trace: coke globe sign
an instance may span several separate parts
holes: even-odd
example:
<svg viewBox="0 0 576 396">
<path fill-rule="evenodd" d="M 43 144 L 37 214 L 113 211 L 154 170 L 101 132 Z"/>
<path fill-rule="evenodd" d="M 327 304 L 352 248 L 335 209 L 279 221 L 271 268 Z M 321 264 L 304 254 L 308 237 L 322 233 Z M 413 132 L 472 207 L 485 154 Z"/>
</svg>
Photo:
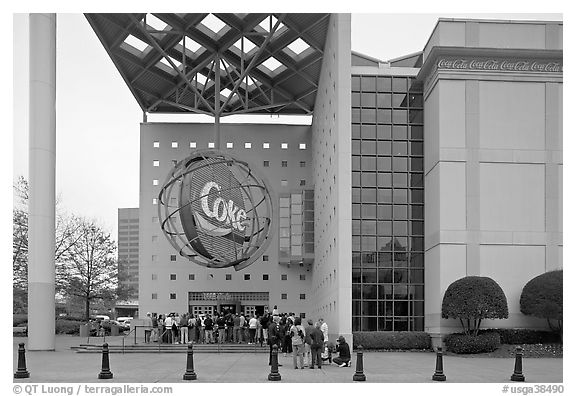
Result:
<svg viewBox="0 0 576 396">
<path fill-rule="evenodd" d="M 216 150 L 195 152 L 185 159 L 177 163 L 169 174 L 159 193 L 159 217 L 162 230 L 164 234 L 180 255 L 189 259 L 196 264 L 214 268 L 223 268 L 233 266 L 237 271 L 253 263 L 265 250 L 270 243 L 274 210 L 267 182 L 261 177 L 245 162 Z"/>
</svg>

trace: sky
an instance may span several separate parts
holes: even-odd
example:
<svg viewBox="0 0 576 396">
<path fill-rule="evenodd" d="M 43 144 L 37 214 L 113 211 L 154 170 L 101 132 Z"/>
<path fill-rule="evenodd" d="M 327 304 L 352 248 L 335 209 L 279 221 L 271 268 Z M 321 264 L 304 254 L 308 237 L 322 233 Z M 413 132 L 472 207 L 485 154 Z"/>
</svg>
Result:
<svg viewBox="0 0 576 396">
<path fill-rule="evenodd" d="M 139 125 L 142 120 L 142 112 L 111 60 L 82 14 L 67 13 L 57 15 L 57 139 L 56 188 L 61 210 L 95 219 L 116 238 L 117 208 L 139 207 Z M 422 50 L 439 17 L 461 17 L 474 18 L 562 20 L 562 14 L 457 14 L 445 13 L 411 14 L 352 13 L 351 38 L 352 50 L 383 60 L 387 60 Z M 28 175 L 28 14 L 14 14 L 13 23 L 13 167 L 12 178 Z M 223 118 L 222 122 L 241 122 L 310 123 L 310 117 L 235 116 Z M 149 115 L 148 122 L 168 120 L 212 122 L 208 116 L 172 117 Z"/>
</svg>

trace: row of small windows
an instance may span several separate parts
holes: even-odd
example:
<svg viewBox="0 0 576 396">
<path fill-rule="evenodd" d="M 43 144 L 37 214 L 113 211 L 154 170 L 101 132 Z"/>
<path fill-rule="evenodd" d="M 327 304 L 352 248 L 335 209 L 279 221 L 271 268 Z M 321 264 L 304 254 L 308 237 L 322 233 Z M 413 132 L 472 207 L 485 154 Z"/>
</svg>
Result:
<svg viewBox="0 0 576 396">
<path fill-rule="evenodd" d="M 152 293 L 151 295 L 151 299 L 153 300 L 157 300 L 158 298 L 158 293 Z M 176 298 L 176 293 L 169 293 L 169 297 L 171 300 L 175 300 Z M 287 300 L 288 296 L 288 294 L 286 293 L 281 293 L 281 299 L 283 300 Z M 300 300 L 304 300 L 306 299 L 306 295 L 301 293 L 299 296 Z"/>
<path fill-rule="evenodd" d="M 288 187 L 289 183 L 288 180 L 280 180 L 280 183 L 281 187 Z M 299 186 L 305 186 L 306 184 L 306 180 L 304 179 L 300 179 L 299 182 Z M 159 180 L 157 179 L 153 179 L 152 182 L 153 186 L 158 186 L 159 184 Z M 157 198 L 153 198 L 152 202 L 155 206 L 158 203 Z M 158 218 L 157 217 L 153 217 L 153 222 L 157 222 Z"/>
<path fill-rule="evenodd" d="M 244 142 L 244 149 L 252 149 L 252 143 L 250 142 Z M 270 149 L 270 143 L 265 141 L 262 145 L 262 149 Z M 299 143 L 298 148 L 301 150 L 305 150 L 307 147 L 306 143 Z M 171 148 L 179 148 L 179 143 L 174 140 L 171 144 Z M 226 142 L 226 148 L 230 149 L 234 147 L 234 142 Z M 158 141 L 153 141 L 153 148 L 160 148 L 160 142 Z M 281 149 L 289 149 L 289 144 L 287 143 L 281 143 Z M 189 148 L 197 148 L 197 142 L 190 142 Z M 208 142 L 208 148 L 215 148 L 215 142 Z"/>
<path fill-rule="evenodd" d="M 169 278 L 172 282 L 177 280 L 177 274 L 169 274 Z M 281 280 L 285 281 L 289 280 L 287 274 L 281 274 Z M 244 280 L 251 280 L 251 274 L 243 274 Z M 306 280 L 306 274 L 300 274 L 298 278 L 302 281 Z M 158 280 L 158 274 L 151 274 L 151 280 Z M 195 280 L 195 274 L 188 274 L 188 280 Z M 232 280 L 232 274 L 225 274 L 225 280 Z M 269 274 L 262 274 L 262 280 L 269 280 Z M 207 274 L 209 279 L 213 279 L 215 275 L 211 274 Z"/>
<path fill-rule="evenodd" d="M 288 161 L 286 160 L 281 160 L 281 167 L 285 168 L 288 167 Z M 155 167 L 159 167 L 160 165 L 160 161 L 158 160 L 153 160 L 153 166 Z M 268 167 L 270 166 L 270 162 L 269 160 L 265 160 L 264 162 L 263 160 L 263 167 Z M 306 167 L 306 162 L 304 161 L 300 161 L 299 164 L 300 167 Z"/>
</svg>

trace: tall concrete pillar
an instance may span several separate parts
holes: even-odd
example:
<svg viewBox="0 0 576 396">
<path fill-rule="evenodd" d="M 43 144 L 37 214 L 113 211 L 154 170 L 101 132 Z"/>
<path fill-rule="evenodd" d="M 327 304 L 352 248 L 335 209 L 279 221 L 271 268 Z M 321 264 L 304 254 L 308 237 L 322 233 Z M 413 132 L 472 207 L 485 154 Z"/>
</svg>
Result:
<svg viewBox="0 0 576 396">
<path fill-rule="evenodd" d="M 55 266 L 54 261 L 55 239 L 55 176 L 56 142 L 56 14 L 30 14 L 30 31 L 29 60 L 30 64 L 29 87 L 29 219 L 28 242 L 29 246 L 28 261 L 28 350 L 55 350 Z"/>
</svg>

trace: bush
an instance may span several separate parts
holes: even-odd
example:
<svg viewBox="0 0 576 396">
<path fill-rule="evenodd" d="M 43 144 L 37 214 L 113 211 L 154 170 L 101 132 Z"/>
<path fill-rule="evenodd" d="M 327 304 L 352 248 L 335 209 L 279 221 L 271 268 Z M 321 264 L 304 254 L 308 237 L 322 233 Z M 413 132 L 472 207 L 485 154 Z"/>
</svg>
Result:
<svg viewBox="0 0 576 396">
<path fill-rule="evenodd" d="M 399 350 L 422 349 L 431 349 L 431 339 L 429 334 L 425 332 L 410 332 L 406 331 L 388 332 L 380 331 L 378 332 L 353 332 L 354 349 L 360 344 L 365 349 L 386 349 Z"/>
<path fill-rule="evenodd" d="M 485 330 L 480 330 L 479 334 L 490 332 L 497 332 L 500 336 L 501 344 L 519 345 L 524 344 L 543 344 L 560 342 L 560 338 L 558 334 L 554 332 L 529 329 L 487 329 Z"/>
<path fill-rule="evenodd" d="M 473 354 L 478 353 L 491 352 L 499 348 L 501 344 L 499 334 L 495 332 L 485 332 L 476 336 L 465 334 L 453 334 L 447 335 L 444 339 L 445 344 L 448 351 L 459 354 Z"/>
<path fill-rule="evenodd" d="M 460 279 L 450 284 L 445 293 L 442 303 L 442 318 L 452 318 L 459 319 L 465 334 L 472 334 L 477 335 L 482 319 L 500 319 L 508 317 L 507 299 L 502 289 L 493 279 L 487 277 L 469 276 Z"/>
<path fill-rule="evenodd" d="M 523 288 L 520 299 L 520 309 L 523 314 L 546 319 L 551 329 L 555 331 L 562 331 L 563 309 L 563 270 L 557 270 L 544 273 L 530 280 Z M 550 321 L 556 321 L 555 325 Z"/>
<path fill-rule="evenodd" d="M 79 326 L 85 324 L 84 322 L 75 321 L 71 320 L 61 319 L 60 320 L 56 320 L 55 324 L 56 334 L 79 334 Z"/>
</svg>

